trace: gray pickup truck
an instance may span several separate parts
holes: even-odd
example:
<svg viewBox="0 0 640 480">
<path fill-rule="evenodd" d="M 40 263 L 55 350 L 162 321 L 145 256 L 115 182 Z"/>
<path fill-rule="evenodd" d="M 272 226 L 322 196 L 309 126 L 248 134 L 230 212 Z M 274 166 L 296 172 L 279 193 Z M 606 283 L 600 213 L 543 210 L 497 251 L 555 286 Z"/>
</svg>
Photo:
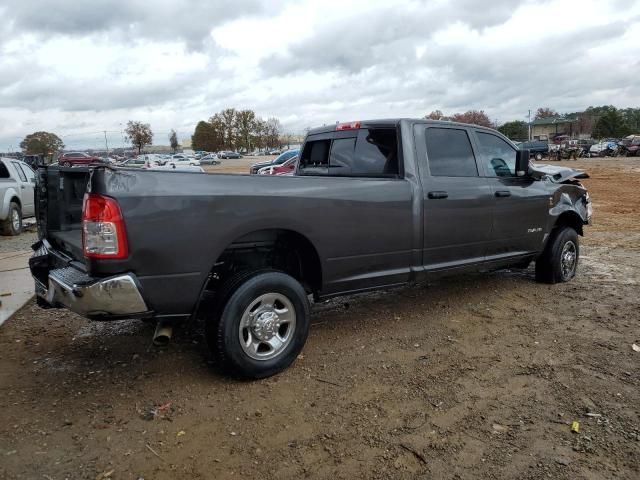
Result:
<svg viewBox="0 0 640 480">
<path fill-rule="evenodd" d="M 0 234 L 7 236 L 19 235 L 22 231 L 23 219 L 34 216 L 34 200 L 35 174 L 29 165 L 22 161 L 11 158 L 0 158 Z"/>
<path fill-rule="evenodd" d="M 39 182 L 36 206 L 40 238 L 30 263 L 41 307 L 65 307 L 95 320 L 150 317 L 163 326 L 195 317 L 204 319 L 207 342 L 220 366 L 235 375 L 256 379 L 275 374 L 291 364 L 304 346 L 309 327 L 309 296 L 318 299 L 404 284 L 453 272 L 527 266 L 534 260 L 536 280 L 549 283 L 569 281 L 576 273 L 579 251 L 578 237 L 591 217 L 591 205 L 587 191 L 578 181 L 588 175 L 573 169 L 530 165 L 528 152 L 519 150 L 499 132 L 477 126 L 435 121 L 401 119 L 346 123 L 310 130 L 302 148 L 295 176 L 239 175 L 149 171 L 102 166 L 93 168 L 40 167 Z"/>
</svg>

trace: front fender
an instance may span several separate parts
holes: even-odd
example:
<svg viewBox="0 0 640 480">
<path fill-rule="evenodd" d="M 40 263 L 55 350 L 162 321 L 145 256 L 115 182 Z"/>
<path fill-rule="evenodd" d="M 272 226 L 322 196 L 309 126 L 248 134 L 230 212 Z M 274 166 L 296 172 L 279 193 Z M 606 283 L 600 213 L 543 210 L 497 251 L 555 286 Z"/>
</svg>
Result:
<svg viewBox="0 0 640 480">
<path fill-rule="evenodd" d="M 20 195 L 16 189 L 12 187 L 8 187 L 5 191 L 2 202 L 0 205 L 0 220 L 4 220 L 8 217 L 9 205 L 12 198 L 16 198 L 20 199 Z"/>
</svg>

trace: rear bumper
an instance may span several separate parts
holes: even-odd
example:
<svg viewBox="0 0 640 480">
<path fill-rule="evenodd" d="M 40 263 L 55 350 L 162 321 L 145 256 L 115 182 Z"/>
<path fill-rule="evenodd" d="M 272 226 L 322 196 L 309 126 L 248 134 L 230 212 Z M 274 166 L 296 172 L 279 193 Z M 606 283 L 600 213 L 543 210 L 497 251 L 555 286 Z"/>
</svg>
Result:
<svg viewBox="0 0 640 480">
<path fill-rule="evenodd" d="M 152 315 L 142 295 L 139 283 L 134 274 L 128 273 L 105 278 L 93 278 L 71 265 L 49 268 L 57 258 L 48 248 L 46 244 L 42 244 L 34 254 L 29 263 L 35 283 L 36 294 L 47 306 L 59 308 L 63 307 L 91 319 L 97 319 L 138 318 Z"/>
</svg>

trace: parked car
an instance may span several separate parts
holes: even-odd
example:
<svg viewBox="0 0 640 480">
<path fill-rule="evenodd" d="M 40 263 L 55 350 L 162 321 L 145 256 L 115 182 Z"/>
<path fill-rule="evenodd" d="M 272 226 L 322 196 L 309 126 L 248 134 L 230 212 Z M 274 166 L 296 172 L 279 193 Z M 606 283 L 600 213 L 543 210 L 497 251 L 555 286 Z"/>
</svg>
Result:
<svg viewBox="0 0 640 480">
<path fill-rule="evenodd" d="M 270 149 L 266 151 L 267 156 L 268 155 L 279 155 L 283 152 L 279 149 Z"/>
<path fill-rule="evenodd" d="M 243 157 L 239 154 L 240 153 L 230 151 L 222 151 L 217 154 L 218 158 L 223 159 L 239 159 Z"/>
<path fill-rule="evenodd" d="M 126 160 L 117 164 L 117 166 L 129 168 L 144 168 L 149 165 L 148 164 L 147 160 L 142 156 L 137 156 L 139 157 L 128 159 Z"/>
<path fill-rule="evenodd" d="M 203 165 L 217 165 L 221 163 L 221 162 L 216 154 L 208 154 L 200 158 L 200 164 Z"/>
<path fill-rule="evenodd" d="M 600 157 L 608 156 L 612 156 L 617 150 L 618 145 L 616 141 L 604 141 L 595 144 L 591 146 L 589 151 L 591 156 L 602 156 Z"/>
<path fill-rule="evenodd" d="M 629 135 L 621 140 L 618 144 L 619 148 L 621 154 L 625 156 L 636 156 L 640 155 L 640 135 Z"/>
<path fill-rule="evenodd" d="M 61 154 L 58 158 L 58 163 L 64 167 L 85 166 L 94 164 L 98 164 L 102 163 L 101 158 L 82 152 L 69 152 Z"/>
<path fill-rule="evenodd" d="M 0 234 L 7 236 L 13 236 L 21 234 L 23 218 L 32 217 L 35 211 L 34 193 L 35 183 L 35 172 L 24 162 L 19 160 L 7 158 L 0 158 Z"/>
<path fill-rule="evenodd" d="M 190 172 L 134 171 L 104 168 L 82 169 L 40 168 L 38 194 L 40 239 L 29 262 L 40 307 L 65 307 L 91 319 L 154 318 L 161 329 L 193 317 L 204 318 L 206 339 L 218 366 L 235 375 L 251 378 L 268 377 L 288 367 L 300 354 L 309 332 L 309 295 L 316 300 L 407 283 L 453 273 L 510 267 L 525 268 L 535 260 L 536 280 L 547 283 L 568 282 L 576 275 L 579 257 L 579 236 L 590 221 L 592 208 L 587 190 L 578 182 L 587 174 L 570 168 L 530 164 L 528 150 L 519 150 L 498 131 L 473 125 L 425 120 L 398 119 L 347 123 L 310 130 L 303 145 L 294 179 L 265 175 L 210 175 Z M 62 184 L 74 187 L 60 190 Z"/>
<path fill-rule="evenodd" d="M 585 139 L 579 139 L 577 143 L 579 148 L 583 151 L 581 156 L 590 156 L 590 151 L 591 147 L 597 142 L 595 140 Z"/>
<path fill-rule="evenodd" d="M 297 156 L 292 157 L 283 163 L 279 165 L 268 166 L 261 168 L 258 172 L 258 174 L 276 175 L 280 175 L 293 174 L 297 166 L 298 158 L 298 154 Z"/>
<path fill-rule="evenodd" d="M 549 152 L 549 145 L 547 141 L 537 140 L 531 140 L 533 141 L 522 142 L 519 146 L 520 149 L 529 151 L 532 158 L 535 158 L 535 160 L 539 161 L 548 156 Z"/>
<path fill-rule="evenodd" d="M 250 174 L 257 174 L 259 170 L 265 167 L 269 167 L 283 164 L 283 163 L 292 158 L 298 155 L 300 151 L 297 149 L 284 152 L 274 159 L 261 162 L 254 164 L 250 167 Z"/>
<path fill-rule="evenodd" d="M 200 166 L 200 161 L 192 157 L 189 157 L 181 154 L 177 154 L 172 156 L 166 163 L 166 165 L 182 166 L 186 165 L 191 166 Z"/>
</svg>

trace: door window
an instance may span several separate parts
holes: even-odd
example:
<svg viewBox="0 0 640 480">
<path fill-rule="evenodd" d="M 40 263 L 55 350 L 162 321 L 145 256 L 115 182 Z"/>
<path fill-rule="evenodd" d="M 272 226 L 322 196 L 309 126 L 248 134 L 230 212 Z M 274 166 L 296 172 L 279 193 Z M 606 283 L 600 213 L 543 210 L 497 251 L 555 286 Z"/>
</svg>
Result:
<svg viewBox="0 0 640 480">
<path fill-rule="evenodd" d="M 495 177 L 516 176 L 516 150 L 504 140 L 492 134 L 480 132 L 476 132 L 480 148 L 481 159 L 488 176 Z"/>
<path fill-rule="evenodd" d="M 19 163 L 17 162 L 12 162 L 12 163 L 18 174 L 21 180 L 21 181 L 26 182 L 27 180 L 26 176 Z"/>
<path fill-rule="evenodd" d="M 468 135 L 466 131 L 462 129 L 444 128 L 427 128 L 425 133 L 427 148 L 427 153 L 429 169 L 432 176 L 460 177 L 467 177 L 478 176 L 478 172 L 476 162 Z"/>
<path fill-rule="evenodd" d="M 26 176 L 28 181 L 31 182 L 35 179 L 35 173 L 31 167 L 24 163 L 19 164 L 22 168 Z"/>
</svg>

